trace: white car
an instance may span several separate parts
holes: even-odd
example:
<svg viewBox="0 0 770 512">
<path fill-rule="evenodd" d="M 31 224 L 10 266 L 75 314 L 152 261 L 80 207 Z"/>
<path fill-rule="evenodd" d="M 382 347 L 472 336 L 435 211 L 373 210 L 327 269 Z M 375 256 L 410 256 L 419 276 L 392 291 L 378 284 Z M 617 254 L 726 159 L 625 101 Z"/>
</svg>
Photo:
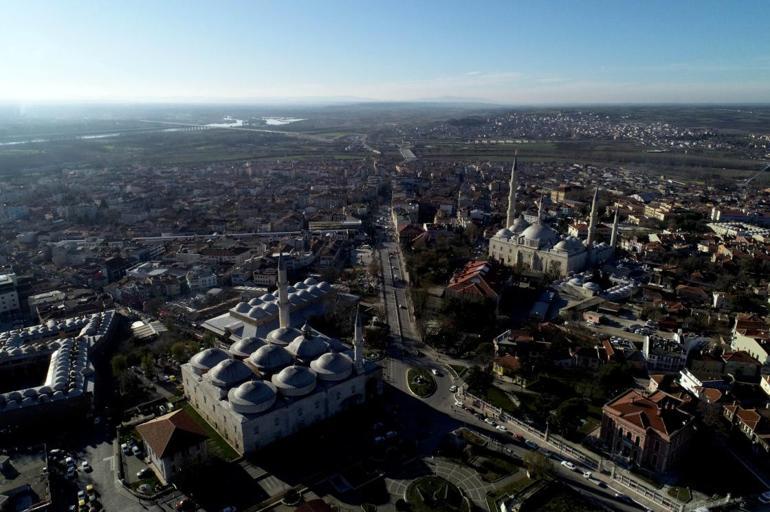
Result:
<svg viewBox="0 0 770 512">
<path fill-rule="evenodd" d="M 484 422 L 490 425 L 495 425 L 495 422 L 491 419 L 487 417 L 488 418 L 484 418 Z"/>
<path fill-rule="evenodd" d="M 577 468 L 576 467 L 572 462 L 564 460 L 565 461 L 561 461 L 561 465 L 566 468 L 573 471 Z"/>
<path fill-rule="evenodd" d="M 450 386 L 449 390 L 451 393 L 455 393 L 457 391 L 458 387 L 455 385 L 451 385 L 453 386 Z"/>
<path fill-rule="evenodd" d="M 770 504 L 770 491 L 767 491 L 763 493 L 758 498 L 760 502 L 766 504 Z"/>
<path fill-rule="evenodd" d="M 85 472 L 90 472 L 92 469 L 88 461 L 84 460 L 83 460 L 80 465 L 80 469 Z"/>
<path fill-rule="evenodd" d="M 495 428 L 500 431 L 502 432 L 506 432 L 508 430 L 502 425 L 497 425 Z"/>
<path fill-rule="evenodd" d="M 431 369 L 431 373 L 435 376 L 439 376 L 439 374 L 438 370 L 434 368 L 435 369 Z"/>
<path fill-rule="evenodd" d="M 592 475 L 592 472 L 588 471 L 583 471 L 583 477 L 587 479 L 591 479 Z"/>
</svg>

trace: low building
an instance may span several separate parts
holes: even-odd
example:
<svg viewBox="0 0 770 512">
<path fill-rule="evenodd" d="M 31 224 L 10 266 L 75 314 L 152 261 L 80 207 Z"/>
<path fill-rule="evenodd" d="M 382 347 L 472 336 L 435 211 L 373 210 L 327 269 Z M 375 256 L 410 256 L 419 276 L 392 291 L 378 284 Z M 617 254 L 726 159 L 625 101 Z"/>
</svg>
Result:
<svg viewBox="0 0 770 512">
<path fill-rule="evenodd" d="M 499 300 L 499 294 L 496 289 L 498 286 L 497 274 L 489 262 L 481 260 L 472 260 L 466 264 L 463 268 L 452 276 L 446 289 L 446 293 L 448 297 L 454 297 L 469 300 L 480 301 L 489 300 L 497 303 Z"/>
<path fill-rule="evenodd" d="M 208 438 L 205 432 L 185 410 L 177 410 L 139 425 L 136 428 L 143 441 L 146 452 L 152 467 L 161 482 L 165 484 L 173 480 L 176 475 L 186 468 L 204 461 L 207 456 L 206 442 Z"/>
<path fill-rule="evenodd" d="M 744 351 L 764 365 L 770 363 L 770 328 L 766 322 L 760 317 L 756 315 L 738 315 L 736 318 L 732 336 L 731 347 L 734 351 Z"/>
<path fill-rule="evenodd" d="M 770 453 L 770 409 L 766 408 L 745 408 L 736 403 L 731 404 L 727 404 L 723 406 L 723 416 L 735 427 L 749 439 L 757 450 L 761 450 L 764 455 Z"/>
<path fill-rule="evenodd" d="M 0 274 L 0 315 L 14 312 L 19 310 L 19 299 L 17 289 L 17 282 L 15 274 Z"/>
<path fill-rule="evenodd" d="M 694 417 L 683 409 L 684 401 L 659 390 L 647 396 L 636 390 L 629 390 L 611 401 L 604 406 L 600 438 L 615 459 L 660 473 L 668 472 L 676 461 L 682 460 L 694 432 Z"/>
</svg>

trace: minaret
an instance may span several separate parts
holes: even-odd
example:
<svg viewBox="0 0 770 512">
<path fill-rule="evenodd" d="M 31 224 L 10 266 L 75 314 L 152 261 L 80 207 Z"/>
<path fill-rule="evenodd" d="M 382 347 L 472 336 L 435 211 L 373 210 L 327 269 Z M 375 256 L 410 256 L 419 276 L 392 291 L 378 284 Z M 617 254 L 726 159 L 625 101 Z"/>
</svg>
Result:
<svg viewBox="0 0 770 512">
<path fill-rule="evenodd" d="M 616 205 L 615 211 L 611 234 L 610 246 L 614 249 L 616 248 L 617 237 L 618 227 L 618 208 Z"/>
<path fill-rule="evenodd" d="M 286 267 L 283 258 L 282 253 L 279 253 L 278 266 L 278 284 L 279 306 L 279 328 L 288 328 L 290 323 L 290 309 L 288 297 L 288 284 Z"/>
<path fill-rule="evenodd" d="M 593 245 L 595 236 L 595 229 L 597 218 L 597 210 L 598 194 L 599 190 L 597 186 L 594 194 L 592 204 L 589 223 L 588 232 L 586 244 L 589 248 Z"/>
<path fill-rule="evenodd" d="M 516 207 L 517 185 L 516 178 L 517 158 L 517 154 L 516 154 L 512 165 L 511 174 L 509 185 L 509 193 L 507 215 L 505 228 L 507 228 L 513 225 L 516 217 Z"/>
<path fill-rule="evenodd" d="M 354 346 L 354 365 L 357 371 L 361 371 L 363 368 L 363 353 L 364 347 L 363 330 L 359 313 L 358 308 L 356 308 L 356 313 L 353 344 Z"/>
<path fill-rule="evenodd" d="M 537 219 L 538 221 L 542 221 L 543 217 L 543 208 L 544 196 L 542 193 L 538 204 L 538 212 Z"/>
</svg>

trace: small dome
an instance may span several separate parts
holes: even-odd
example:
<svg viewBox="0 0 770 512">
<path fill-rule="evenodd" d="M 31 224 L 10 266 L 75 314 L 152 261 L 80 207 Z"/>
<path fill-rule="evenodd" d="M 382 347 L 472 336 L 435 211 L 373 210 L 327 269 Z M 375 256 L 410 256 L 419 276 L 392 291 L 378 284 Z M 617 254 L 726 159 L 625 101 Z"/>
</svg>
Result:
<svg viewBox="0 0 770 512">
<path fill-rule="evenodd" d="M 235 306 L 234 311 L 238 313 L 244 313 L 248 312 L 251 308 L 246 302 L 240 302 Z"/>
<path fill-rule="evenodd" d="M 285 346 L 291 343 L 296 337 L 303 335 L 297 328 L 286 327 L 288 328 L 277 328 L 267 334 L 266 339 L 268 343 L 276 345 Z"/>
<path fill-rule="evenodd" d="M 284 348 L 280 346 L 271 344 L 262 346 L 250 355 L 248 359 L 260 372 L 267 373 L 274 373 L 292 363 L 292 355 Z"/>
<path fill-rule="evenodd" d="M 337 381 L 346 379 L 352 373 L 353 363 L 351 359 L 346 355 L 339 353 L 334 352 L 330 353 L 326 353 L 310 363 L 310 368 L 315 371 L 319 379 L 326 381 Z"/>
<path fill-rule="evenodd" d="M 317 285 L 318 289 L 322 290 L 323 292 L 327 292 L 331 290 L 331 286 L 328 282 L 324 281 L 322 281 Z"/>
<path fill-rule="evenodd" d="M 288 345 L 287 350 L 298 359 L 306 362 L 315 359 L 329 350 L 328 344 L 322 339 L 316 336 L 306 334 L 302 334 L 297 337 Z"/>
<path fill-rule="evenodd" d="M 239 384 L 248 379 L 254 376 L 253 372 L 240 360 L 227 359 L 220 362 L 204 376 L 218 387 L 222 387 L 229 388 Z"/>
<path fill-rule="evenodd" d="M 307 277 L 303 282 L 304 285 L 309 286 L 317 285 L 318 283 L 318 281 L 311 277 Z"/>
<path fill-rule="evenodd" d="M 220 349 L 214 348 L 208 348 L 192 356 L 189 362 L 192 366 L 200 370 L 206 371 L 212 368 L 224 360 L 229 359 L 227 353 Z"/>
<path fill-rule="evenodd" d="M 598 284 L 590 281 L 585 283 L 582 286 L 583 288 L 588 289 L 592 291 L 600 291 L 602 287 Z"/>
<path fill-rule="evenodd" d="M 296 282 L 293 287 L 294 287 L 295 290 L 299 290 L 307 288 L 307 284 L 306 286 L 303 282 Z"/>
<path fill-rule="evenodd" d="M 287 293 L 292 294 L 290 293 L 295 293 L 297 290 L 292 286 L 288 286 L 287 289 Z"/>
<path fill-rule="evenodd" d="M 274 301 L 276 298 L 273 294 L 269 293 L 265 293 L 267 294 L 264 294 L 260 297 L 259 298 L 261 301 L 266 302 Z"/>
<path fill-rule="evenodd" d="M 270 302 L 260 306 L 264 311 L 270 315 L 273 315 L 278 314 L 279 309 L 277 305 L 274 303 Z"/>
<path fill-rule="evenodd" d="M 513 233 L 508 229 L 507 228 L 503 228 L 498 231 L 495 235 L 495 237 L 500 238 L 508 239 L 512 237 Z"/>
<path fill-rule="evenodd" d="M 249 318 L 258 319 L 263 318 L 269 316 L 267 312 L 260 306 L 254 306 L 256 307 L 251 307 L 251 308 L 248 313 Z"/>
<path fill-rule="evenodd" d="M 259 348 L 264 345 L 264 342 L 258 338 L 254 337 L 245 337 L 231 344 L 229 351 L 232 355 L 240 357 L 247 357 Z"/>
<path fill-rule="evenodd" d="M 262 412 L 270 408 L 275 403 L 276 397 L 276 388 L 272 383 L 260 380 L 250 380 L 233 389 L 228 392 L 228 399 L 233 409 L 237 412 L 245 414 L 253 414 Z"/>
<path fill-rule="evenodd" d="M 251 306 L 258 306 L 262 304 L 262 300 L 258 298 L 253 298 L 247 303 Z"/>
<path fill-rule="evenodd" d="M 272 377 L 272 382 L 280 391 L 284 396 L 302 396 L 312 392 L 316 384 L 316 376 L 314 372 L 306 367 L 294 365 L 285 368 L 280 372 Z"/>
</svg>

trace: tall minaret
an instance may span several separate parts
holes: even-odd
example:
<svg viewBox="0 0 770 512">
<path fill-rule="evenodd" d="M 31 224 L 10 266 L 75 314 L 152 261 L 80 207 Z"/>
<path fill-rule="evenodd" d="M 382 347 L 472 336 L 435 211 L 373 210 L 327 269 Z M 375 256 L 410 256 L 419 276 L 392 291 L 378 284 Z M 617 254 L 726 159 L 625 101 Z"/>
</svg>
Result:
<svg viewBox="0 0 770 512">
<path fill-rule="evenodd" d="M 357 307 L 356 312 L 353 343 L 354 347 L 354 365 L 357 371 L 363 370 L 363 353 L 364 347 L 363 330 L 359 312 Z"/>
<path fill-rule="evenodd" d="M 278 266 L 278 283 L 279 305 L 279 328 L 288 328 L 290 323 L 290 309 L 288 297 L 288 284 L 286 267 L 283 258 L 282 253 L 279 253 Z"/>
<path fill-rule="evenodd" d="M 517 154 L 516 154 L 512 165 L 511 174 L 509 185 L 509 193 L 507 214 L 505 227 L 507 228 L 513 225 L 516 217 L 516 207 L 517 185 L 516 178 L 517 158 Z"/>
<path fill-rule="evenodd" d="M 598 194 L 599 190 L 597 186 L 594 194 L 592 204 L 589 223 L 586 245 L 590 247 L 593 245 L 595 236 L 595 230 L 597 218 L 597 210 Z"/>
<path fill-rule="evenodd" d="M 542 221 L 543 217 L 543 212 L 544 196 L 542 193 L 538 204 L 538 210 L 537 219 L 538 221 Z"/>
<path fill-rule="evenodd" d="M 616 248 L 617 237 L 618 227 L 618 208 L 616 205 L 615 211 L 611 234 L 610 246 L 614 249 Z"/>
</svg>

